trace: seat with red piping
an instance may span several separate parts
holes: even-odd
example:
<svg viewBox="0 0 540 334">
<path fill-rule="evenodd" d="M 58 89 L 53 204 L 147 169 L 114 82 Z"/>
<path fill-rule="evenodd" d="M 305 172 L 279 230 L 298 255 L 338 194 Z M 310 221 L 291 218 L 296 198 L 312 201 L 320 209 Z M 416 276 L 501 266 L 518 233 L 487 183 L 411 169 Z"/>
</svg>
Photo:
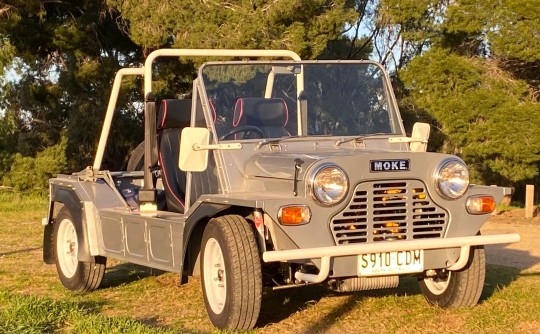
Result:
<svg viewBox="0 0 540 334">
<path fill-rule="evenodd" d="M 238 127 L 244 125 L 249 125 L 258 127 L 263 132 L 264 138 L 279 138 L 285 136 L 291 136 L 286 127 L 288 120 L 288 109 L 284 100 L 280 98 L 238 98 L 235 105 L 233 120 L 233 127 Z"/>
<path fill-rule="evenodd" d="M 183 213 L 185 205 L 186 177 L 186 173 L 180 170 L 178 167 L 180 140 L 180 135 L 183 128 L 190 126 L 191 114 L 191 105 L 192 103 L 190 99 L 164 99 L 161 103 L 160 111 L 157 122 L 159 137 L 159 161 L 162 173 L 162 181 L 164 186 L 168 211 Z"/>
</svg>

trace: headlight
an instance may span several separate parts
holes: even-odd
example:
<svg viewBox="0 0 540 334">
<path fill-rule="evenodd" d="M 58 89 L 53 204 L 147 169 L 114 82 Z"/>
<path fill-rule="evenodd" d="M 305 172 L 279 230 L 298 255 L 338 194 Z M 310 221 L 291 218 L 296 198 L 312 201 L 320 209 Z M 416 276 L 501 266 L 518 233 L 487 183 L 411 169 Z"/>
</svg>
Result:
<svg viewBox="0 0 540 334">
<path fill-rule="evenodd" d="M 456 199 L 464 195 L 469 185 L 469 175 L 467 167 L 460 161 L 456 159 L 450 159 L 443 162 L 439 167 L 435 174 L 435 181 L 440 194 L 450 199 Z"/>
<path fill-rule="evenodd" d="M 323 205 L 327 206 L 331 206 L 340 202 L 344 198 L 347 193 L 348 187 L 348 180 L 346 174 L 338 167 L 334 165 L 326 165 L 319 169 L 314 176 L 311 183 L 312 185 L 312 193 L 314 198 Z"/>
</svg>

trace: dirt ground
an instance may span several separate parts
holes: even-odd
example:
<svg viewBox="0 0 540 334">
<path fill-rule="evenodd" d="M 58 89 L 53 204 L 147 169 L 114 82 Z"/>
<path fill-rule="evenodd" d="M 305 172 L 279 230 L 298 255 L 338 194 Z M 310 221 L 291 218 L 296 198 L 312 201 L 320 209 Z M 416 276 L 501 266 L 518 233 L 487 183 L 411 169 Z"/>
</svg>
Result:
<svg viewBox="0 0 540 334">
<path fill-rule="evenodd" d="M 524 209 L 512 209 L 511 211 L 507 211 L 491 217 L 487 223 L 482 227 L 482 234 L 519 233 L 521 237 L 520 242 L 511 244 L 490 245 L 486 246 L 487 263 L 519 268 L 527 271 L 540 273 L 540 215 L 529 219 L 525 218 L 525 214 Z"/>
</svg>

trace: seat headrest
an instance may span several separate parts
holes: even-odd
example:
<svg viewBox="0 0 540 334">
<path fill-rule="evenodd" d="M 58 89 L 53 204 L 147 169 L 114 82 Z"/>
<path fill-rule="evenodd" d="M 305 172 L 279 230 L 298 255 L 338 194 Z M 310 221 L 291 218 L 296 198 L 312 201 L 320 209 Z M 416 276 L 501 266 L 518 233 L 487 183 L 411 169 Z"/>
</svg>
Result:
<svg viewBox="0 0 540 334">
<path fill-rule="evenodd" d="M 235 127 L 241 124 L 255 125 L 256 126 L 271 127 L 275 126 L 282 127 L 286 127 L 288 120 L 288 109 L 284 100 L 280 98 L 239 98 L 236 103 L 233 118 L 233 126 Z"/>
<path fill-rule="evenodd" d="M 160 110 L 157 122 L 157 128 L 161 130 L 172 128 L 182 128 L 190 126 L 191 118 L 191 111 L 192 99 L 162 99 Z"/>
</svg>

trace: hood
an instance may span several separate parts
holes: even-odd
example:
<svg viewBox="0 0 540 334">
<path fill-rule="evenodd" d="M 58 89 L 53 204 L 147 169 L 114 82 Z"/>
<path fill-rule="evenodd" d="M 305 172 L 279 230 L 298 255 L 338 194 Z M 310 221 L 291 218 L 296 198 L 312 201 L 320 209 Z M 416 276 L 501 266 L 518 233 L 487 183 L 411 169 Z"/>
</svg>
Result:
<svg viewBox="0 0 540 334">
<path fill-rule="evenodd" d="M 308 170 L 310 166 L 318 161 L 330 158 L 348 156 L 358 155 L 359 151 L 351 151 L 347 152 L 341 151 L 329 151 L 327 152 L 311 152 L 310 154 L 290 152 L 260 153 L 253 156 L 246 162 L 245 171 L 245 175 L 249 178 L 254 178 L 258 177 L 290 180 L 294 180 L 295 167 L 298 159 L 302 160 L 298 162 L 302 167 L 298 177 L 302 177 L 304 171 Z"/>
</svg>

